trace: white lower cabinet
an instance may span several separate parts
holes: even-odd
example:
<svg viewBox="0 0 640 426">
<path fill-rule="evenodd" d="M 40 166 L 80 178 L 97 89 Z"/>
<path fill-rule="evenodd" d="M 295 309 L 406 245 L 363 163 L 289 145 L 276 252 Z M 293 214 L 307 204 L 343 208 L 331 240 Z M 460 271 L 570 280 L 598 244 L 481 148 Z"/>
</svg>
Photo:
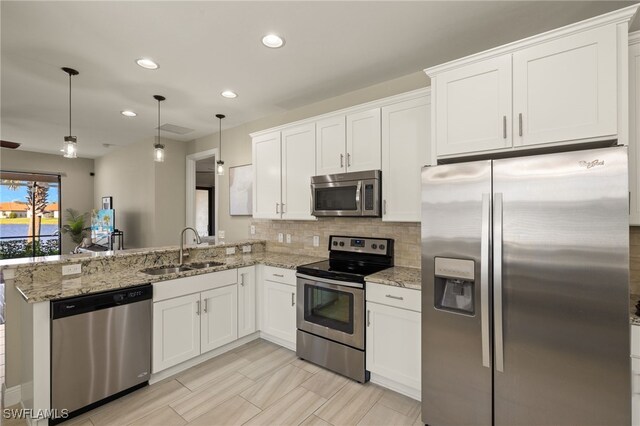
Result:
<svg viewBox="0 0 640 426">
<path fill-rule="evenodd" d="M 231 342 L 237 340 L 238 336 L 237 290 L 237 284 L 214 289 L 201 293 L 201 353 L 207 352 Z"/>
<path fill-rule="evenodd" d="M 632 358 L 632 426 L 640 426 L 640 358 Z"/>
<path fill-rule="evenodd" d="M 372 374 L 372 380 L 416 399 L 420 399 L 421 379 L 421 313 L 416 311 L 392 306 L 368 300 L 366 304 L 366 367 Z M 398 301 L 398 297 L 403 297 L 406 301 L 407 297 L 420 298 L 420 291 L 403 289 L 403 296 L 391 295 L 397 297 L 390 300 Z M 399 293 L 397 288 L 384 286 Z M 366 283 L 369 288 L 372 283 Z"/>
<path fill-rule="evenodd" d="M 296 340 L 296 286 L 279 282 L 263 280 L 263 302 L 262 333 L 263 333 L 289 344 L 288 346 L 295 348 Z"/>
<path fill-rule="evenodd" d="M 238 304 L 238 338 L 246 336 L 255 332 L 256 328 L 256 270 L 256 266 L 251 266 L 238 269 Z"/>
</svg>

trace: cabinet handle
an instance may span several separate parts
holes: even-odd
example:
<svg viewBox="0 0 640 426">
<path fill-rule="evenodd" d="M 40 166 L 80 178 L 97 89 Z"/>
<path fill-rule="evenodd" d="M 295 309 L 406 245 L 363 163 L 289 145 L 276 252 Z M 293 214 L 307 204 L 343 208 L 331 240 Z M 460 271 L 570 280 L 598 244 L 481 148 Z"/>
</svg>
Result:
<svg viewBox="0 0 640 426">
<path fill-rule="evenodd" d="M 367 310 L 367 327 L 371 326 L 370 325 L 370 310 Z"/>
<path fill-rule="evenodd" d="M 340 166 L 341 168 L 344 167 L 344 155 L 342 154 L 340 154 Z"/>
<path fill-rule="evenodd" d="M 394 299 L 399 300 L 403 300 L 403 297 L 399 296 L 396 296 L 389 294 L 388 293 L 385 297 Z"/>
<path fill-rule="evenodd" d="M 204 301 L 204 307 L 203 312 L 206 313 L 207 313 L 208 305 L 208 301 L 206 298 Z"/>
<path fill-rule="evenodd" d="M 285 276 L 281 274 L 276 274 L 274 273 L 271 275 L 282 278 Z"/>
<path fill-rule="evenodd" d="M 292 296 L 291 301 L 291 306 L 295 306 L 295 293 L 292 293 L 291 296 Z"/>
<path fill-rule="evenodd" d="M 506 139 L 507 137 L 507 119 L 506 115 L 504 116 L 503 117 L 503 138 Z"/>
<path fill-rule="evenodd" d="M 387 203 L 386 199 L 384 200 L 383 201 L 383 215 L 386 215 L 387 213 Z"/>
<path fill-rule="evenodd" d="M 244 277 L 245 275 L 246 274 L 242 273 L 239 275 L 241 276 L 241 280 L 240 285 L 243 286 L 245 285 L 244 281 Z"/>
<path fill-rule="evenodd" d="M 276 209 L 276 214 L 277 214 L 281 213 L 279 211 L 279 204 L 278 202 L 274 203 L 276 204 L 276 208 L 275 211 Z"/>
<path fill-rule="evenodd" d="M 522 113 L 519 113 L 519 136 L 523 136 L 523 118 Z"/>
<path fill-rule="evenodd" d="M 196 303 L 197 307 L 196 311 L 196 315 L 200 315 L 200 302 L 199 299 Z"/>
<path fill-rule="evenodd" d="M 347 153 L 347 167 L 351 167 L 351 154 L 349 153 Z"/>
</svg>

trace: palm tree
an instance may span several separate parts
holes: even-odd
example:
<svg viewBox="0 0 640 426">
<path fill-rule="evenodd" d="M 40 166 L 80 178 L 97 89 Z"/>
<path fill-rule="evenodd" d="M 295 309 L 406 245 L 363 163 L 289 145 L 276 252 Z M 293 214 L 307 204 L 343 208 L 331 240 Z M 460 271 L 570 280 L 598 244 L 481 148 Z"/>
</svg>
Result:
<svg viewBox="0 0 640 426">
<path fill-rule="evenodd" d="M 40 235 L 42 215 L 44 215 L 47 204 L 47 200 L 49 188 L 49 184 L 42 182 L 29 182 L 14 180 L 3 179 L 1 183 L 2 185 L 6 185 L 10 190 L 16 190 L 21 186 L 26 186 L 27 191 L 26 200 L 27 209 L 31 211 L 33 216 L 33 220 L 29 221 L 27 234 L 29 242 Z"/>
</svg>

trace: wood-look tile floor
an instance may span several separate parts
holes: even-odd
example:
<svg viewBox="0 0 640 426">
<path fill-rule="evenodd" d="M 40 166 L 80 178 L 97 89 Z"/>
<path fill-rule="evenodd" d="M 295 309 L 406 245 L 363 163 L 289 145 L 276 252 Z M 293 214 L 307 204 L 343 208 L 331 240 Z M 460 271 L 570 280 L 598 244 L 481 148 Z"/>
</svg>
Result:
<svg viewBox="0 0 640 426">
<path fill-rule="evenodd" d="M 144 388 L 124 397 L 63 423 L 64 426 L 145 425 L 177 426 L 182 425 L 337 425 L 420 425 L 420 402 L 370 383 L 362 385 L 297 358 L 293 352 L 263 340 L 258 339 L 167 379 Z"/>
</svg>

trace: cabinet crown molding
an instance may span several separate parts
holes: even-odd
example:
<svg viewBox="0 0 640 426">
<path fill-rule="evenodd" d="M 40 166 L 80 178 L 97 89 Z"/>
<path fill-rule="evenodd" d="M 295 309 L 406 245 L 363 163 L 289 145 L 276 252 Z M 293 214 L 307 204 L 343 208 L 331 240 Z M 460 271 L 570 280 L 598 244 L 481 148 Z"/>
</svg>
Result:
<svg viewBox="0 0 640 426">
<path fill-rule="evenodd" d="M 469 64 L 491 58 L 512 53 L 523 48 L 546 42 L 598 27 L 613 24 L 629 23 L 632 19 L 640 6 L 640 4 L 635 4 L 630 6 L 555 29 L 474 54 L 425 69 L 424 71 L 431 79 L 441 73 L 460 66 Z"/>
</svg>

